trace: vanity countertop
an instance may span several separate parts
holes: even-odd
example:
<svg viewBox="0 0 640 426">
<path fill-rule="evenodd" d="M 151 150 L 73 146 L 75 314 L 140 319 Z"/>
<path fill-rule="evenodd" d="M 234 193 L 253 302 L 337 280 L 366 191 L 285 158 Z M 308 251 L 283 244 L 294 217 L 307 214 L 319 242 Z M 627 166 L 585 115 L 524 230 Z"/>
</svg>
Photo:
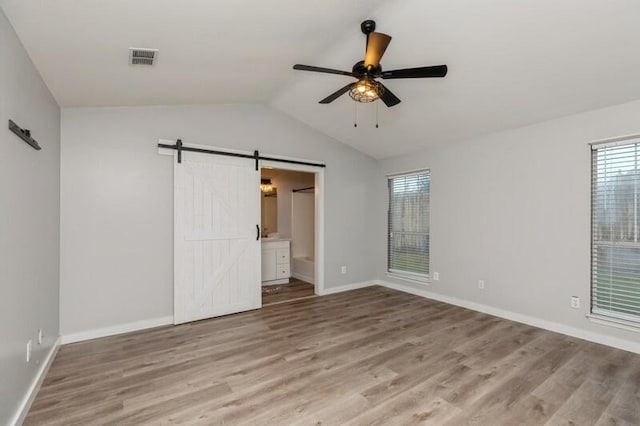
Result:
<svg viewBox="0 0 640 426">
<path fill-rule="evenodd" d="M 290 238 L 270 238 L 266 237 L 268 238 L 263 238 L 261 239 L 262 243 L 279 242 L 290 241 Z"/>
</svg>

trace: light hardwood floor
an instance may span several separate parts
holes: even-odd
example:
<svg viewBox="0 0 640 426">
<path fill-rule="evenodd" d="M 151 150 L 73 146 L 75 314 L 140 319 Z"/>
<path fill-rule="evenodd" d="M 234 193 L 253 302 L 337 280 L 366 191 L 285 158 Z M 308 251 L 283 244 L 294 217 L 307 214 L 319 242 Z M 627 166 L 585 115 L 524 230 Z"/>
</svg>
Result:
<svg viewBox="0 0 640 426">
<path fill-rule="evenodd" d="M 640 356 L 385 288 L 376 287 L 273 305 L 259 310 L 175 327 L 171 326 L 62 346 L 27 418 L 26 425 L 171 424 L 284 424 L 333 425 L 407 424 L 460 425 L 464 424 L 501 425 L 570 424 L 577 425 L 640 425 Z"/>
</svg>

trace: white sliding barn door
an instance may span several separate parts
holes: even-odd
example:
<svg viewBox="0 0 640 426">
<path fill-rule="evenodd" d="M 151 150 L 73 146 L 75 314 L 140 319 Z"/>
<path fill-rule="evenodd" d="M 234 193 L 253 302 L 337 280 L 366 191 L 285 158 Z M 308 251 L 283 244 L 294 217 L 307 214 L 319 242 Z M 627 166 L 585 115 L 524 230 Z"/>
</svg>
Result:
<svg viewBox="0 0 640 426">
<path fill-rule="evenodd" d="M 188 152 L 182 154 L 182 163 L 174 162 L 174 321 L 176 324 L 254 309 L 261 307 L 261 243 L 257 238 L 260 218 L 259 172 L 255 170 L 255 163 L 249 159 Z"/>
</svg>

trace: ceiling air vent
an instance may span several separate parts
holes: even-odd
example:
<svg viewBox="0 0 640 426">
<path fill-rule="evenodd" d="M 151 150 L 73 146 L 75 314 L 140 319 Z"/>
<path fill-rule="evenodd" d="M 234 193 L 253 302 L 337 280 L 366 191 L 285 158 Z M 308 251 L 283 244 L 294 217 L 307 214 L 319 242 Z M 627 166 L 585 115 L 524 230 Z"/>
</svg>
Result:
<svg viewBox="0 0 640 426">
<path fill-rule="evenodd" d="M 129 65 L 154 65 L 156 59 L 158 54 L 158 49 L 140 48 L 129 48 Z"/>
</svg>

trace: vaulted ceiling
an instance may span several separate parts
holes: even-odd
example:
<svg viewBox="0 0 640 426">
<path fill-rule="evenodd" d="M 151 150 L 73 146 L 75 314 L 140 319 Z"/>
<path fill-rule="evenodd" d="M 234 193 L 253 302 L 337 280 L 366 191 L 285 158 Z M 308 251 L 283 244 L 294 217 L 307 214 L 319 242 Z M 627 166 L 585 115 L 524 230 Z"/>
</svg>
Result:
<svg viewBox="0 0 640 426">
<path fill-rule="evenodd" d="M 268 103 L 307 124 L 376 158 L 405 154 L 434 144 L 453 143 L 483 134 L 640 98 L 640 25 L 640 2 L 629 0 L 363 0 L 308 2 L 289 0 L 260 1 L 162 0 L 0 0 L 0 4 L 61 107 L 225 103 Z M 404 102 L 392 108 L 377 104 L 379 126 L 376 130 L 376 104 L 356 104 L 346 95 L 327 106 L 316 102 L 350 81 L 348 77 L 292 71 L 294 62 L 348 70 L 364 55 L 364 39 L 358 24 L 369 17 L 377 21 L 379 31 L 394 36 L 382 62 L 384 70 L 447 63 L 450 72 L 445 79 L 391 80 L 384 83 Z M 128 47 L 160 48 L 157 65 L 149 68 L 128 66 Z M 358 127 L 352 126 L 357 113 Z"/>
</svg>

